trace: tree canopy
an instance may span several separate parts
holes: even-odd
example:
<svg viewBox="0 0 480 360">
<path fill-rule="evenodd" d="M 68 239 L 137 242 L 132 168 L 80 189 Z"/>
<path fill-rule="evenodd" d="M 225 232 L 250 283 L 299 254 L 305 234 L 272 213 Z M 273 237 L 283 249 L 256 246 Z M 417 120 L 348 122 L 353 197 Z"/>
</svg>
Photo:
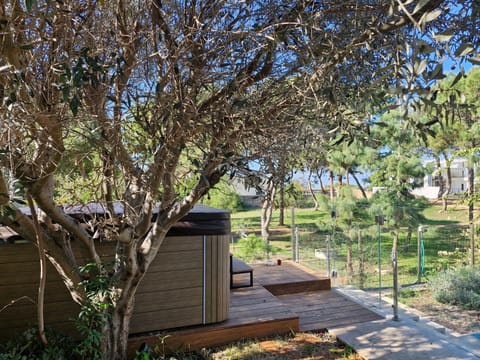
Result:
<svg viewBox="0 0 480 360">
<path fill-rule="evenodd" d="M 251 156 L 246 145 L 251 137 L 274 138 L 289 133 L 285 121 L 308 121 L 333 144 L 368 133 L 370 116 L 392 102 L 392 96 L 419 94 L 418 101 L 430 97 L 426 86 L 443 72 L 436 65 L 451 53 L 478 63 L 475 53 L 478 42 L 479 7 L 476 1 L 371 1 L 289 1 L 283 0 L 163 1 L 159 0 L 71 1 L 24 0 L 0 2 L 0 91 L 2 98 L 0 121 L 0 221 L 31 241 L 36 240 L 34 222 L 19 210 L 13 190 L 29 193 L 46 219 L 37 230 L 45 241 L 45 252 L 65 281 L 75 301 L 83 303 L 86 295 L 79 284 L 83 276 L 69 245 L 74 240 L 84 245 L 100 274 L 110 280 L 111 294 L 102 347 L 104 358 L 124 358 L 129 324 L 136 288 L 159 250 L 169 228 L 190 210 L 227 171 L 244 165 Z M 96 224 L 105 241 L 120 243 L 116 259 L 122 259 L 113 270 L 108 270 L 96 250 L 93 233 L 71 218 L 62 208 L 62 202 L 99 202 L 106 210 L 109 232 Z M 113 210 L 114 200 L 123 203 L 124 212 L 120 215 Z M 158 215 L 153 222 L 152 211 L 158 205 Z M 66 197 L 67 186 L 76 190 Z M 363 116 L 351 116 L 353 111 Z"/>
</svg>

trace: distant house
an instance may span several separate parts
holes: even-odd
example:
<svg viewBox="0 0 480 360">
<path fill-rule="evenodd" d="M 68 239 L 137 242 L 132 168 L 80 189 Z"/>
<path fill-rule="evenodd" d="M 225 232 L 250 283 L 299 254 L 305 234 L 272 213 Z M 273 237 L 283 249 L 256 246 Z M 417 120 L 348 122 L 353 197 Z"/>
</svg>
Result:
<svg viewBox="0 0 480 360">
<path fill-rule="evenodd" d="M 233 178 L 230 183 L 234 190 L 239 196 L 243 205 L 246 207 L 260 207 L 262 202 L 262 196 L 264 195 L 253 186 L 246 186 L 243 180 L 238 178 Z"/>
<path fill-rule="evenodd" d="M 432 173 L 427 174 L 423 179 L 423 186 L 414 189 L 413 194 L 417 196 L 423 196 L 430 199 L 434 199 L 438 198 L 441 178 L 439 172 L 441 171 L 441 176 L 446 180 L 446 164 L 444 160 L 441 161 L 441 170 L 435 169 Z M 451 182 L 452 180 L 451 194 L 461 194 L 465 192 L 468 186 L 467 161 L 463 159 L 457 159 L 452 161 L 450 166 L 451 172 Z M 434 161 L 428 161 L 424 165 L 434 164 Z"/>
</svg>

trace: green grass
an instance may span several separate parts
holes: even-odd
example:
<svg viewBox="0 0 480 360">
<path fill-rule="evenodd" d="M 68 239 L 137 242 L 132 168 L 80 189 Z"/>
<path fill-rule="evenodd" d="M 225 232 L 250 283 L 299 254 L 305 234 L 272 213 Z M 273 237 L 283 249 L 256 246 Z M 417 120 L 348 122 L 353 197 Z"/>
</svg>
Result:
<svg viewBox="0 0 480 360">
<path fill-rule="evenodd" d="M 442 212 L 440 204 L 436 204 L 426 208 L 423 213 L 427 220 L 426 225 L 437 225 L 468 224 L 468 213 L 467 209 L 465 205 L 449 205 L 446 212 Z"/>
<path fill-rule="evenodd" d="M 284 218 L 284 226 L 279 226 L 279 210 L 273 211 L 270 229 L 272 233 L 270 243 L 272 250 L 271 257 L 286 258 L 292 258 L 291 229 L 291 209 L 285 209 Z M 243 211 L 232 214 L 231 223 L 232 221 L 232 233 L 255 234 L 260 237 L 260 222 L 261 209 L 255 209 L 253 210 Z M 318 230 L 318 222 L 322 219 L 328 219 L 329 215 L 323 212 L 312 209 L 294 209 L 295 225 L 301 229 L 301 233 L 311 234 Z M 235 254 L 235 244 L 232 250 Z"/>
<path fill-rule="evenodd" d="M 424 275 L 429 276 L 441 270 L 457 265 L 465 260 L 468 247 L 468 237 L 464 229 L 457 226 L 463 226 L 467 217 L 467 209 L 463 206 L 450 205 L 448 212 L 441 212 L 441 205 L 431 205 L 424 210 L 425 220 L 428 230 L 423 233 L 423 237 L 425 252 Z M 318 271 L 327 273 L 327 266 L 326 261 L 321 261 L 314 256 L 314 249 L 321 249 L 326 250 L 326 235 L 333 236 L 336 253 L 331 268 L 335 268 L 339 274 L 347 275 L 347 268 L 348 238 L 339 230 L 333 235 L 333 228 L 329 226 L 330 216 L 328 212 L 311 209 L 295 209 L 295 226 L 299 228 L 300 262 Z M 353 276 L 348 282 L 358 286 L 360 279 L 361 258 L 363 258 L 364 276 L 363 287 L 377 287 L 379 282 L 378 265 L 378 233 L 374 224 L 365 224 L 365 230 L 362 235 L 363 249 L 363 255 L 359 253 L 359 246 L 356 237 L 352 242 L 351 246 L 353 254 Z M 414 228 L 409 239 L 406 230 L 400 231 L 399 244 L 399 271 L 400 283 L 404 285 L 414 283 L 417 279 L 418 265 L 417 246 L 418 240 L 416 230 Z M 278 226 L 279 211 L 274 211 L 270 227 L 271 234 L 270 243 L 272 248 L 271 259 L 281 258 L 286 259 L 292 259 L 291 222 L 291 209 L 285 209 L 285 226 Z M 232 233 L 260 234 L 260 209 L 232 213 Z M 393 237 L 389 229 L 382 228 L 381 240 L 382 285 L 390 286 L 392 282 L 391 263 L 391 253 Z M 447 256 L 439 255 L 439 252 L 447 252 Z M 237 250 L 234 243 L 232 247 L 233 253 Z"/>
<path fill-rule="evenodd" d="M 260 221 L 261 209 L 254 209 L 252 210 L 243 211 L 232 214 L 232 231 L 237 232 L 243 230 L 260 231 Z M 313 209 L 295 209 L 295 225 L 303 228 L 308 227 L 315 229 L 318 227 L 317 223 L 322 219 L 328 219 L 329 214 L 321 211 L 316 211 Z M 284 218 L 285 228 L 291 228 L 291 209 L 285 209 Z M 278 226 L 279 218 L 279 210 L 275 210 L 272 215 L 271 226 L 273 230 Z"/>
</svg>

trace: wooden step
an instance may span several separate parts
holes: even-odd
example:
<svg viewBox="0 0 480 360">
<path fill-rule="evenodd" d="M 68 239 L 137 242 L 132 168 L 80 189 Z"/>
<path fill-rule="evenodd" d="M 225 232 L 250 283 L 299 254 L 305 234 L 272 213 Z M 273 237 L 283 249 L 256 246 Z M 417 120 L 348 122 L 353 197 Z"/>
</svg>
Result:
<svg viewBox="0 0 480 360">
<path fill-rule="evenodd" d="M 275 296 L 293 294 L 305 292 L 320 291 L 326 290 L 330 290 L 331 286 L 330 279 L 319 279 L 317 280 L 309 280 L 296 282 L 282 283 L 270 285 L 265 285 L 264 287 Z"/>
</svg>

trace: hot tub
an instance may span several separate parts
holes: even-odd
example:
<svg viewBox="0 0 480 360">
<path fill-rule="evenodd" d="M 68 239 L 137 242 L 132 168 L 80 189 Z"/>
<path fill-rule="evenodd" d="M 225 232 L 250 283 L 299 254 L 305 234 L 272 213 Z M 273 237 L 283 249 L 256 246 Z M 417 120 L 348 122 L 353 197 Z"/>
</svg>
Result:
<svg viewBox="0 0 480 360">
<path fill-rule="evenodd" d="M 229 212 L 198 205 L 171 228 L 158 254 L 141 283 L 137 291 L 135 309 L 131 322 L 130 334 L 135 334 L 188 326 L 216 323 L 227 319 L 229 306 L 229 260 L 230 219 Z M 24 330 L 36 324 L 36 307 L 33 303 L 37 298 L 39 266 L 37 248 L 28 242 L 4 243 L 0 245 L 0 309 L 11 303 L 0 314 L 0 341 L 9 338 L 16 332 Z M 53 267 L 49 264 L 47 268 L 47 283 L 45 301 L 45 321 L 46 325 L 68 333 L 74 333 L 74 324 L 79 308 L 71 299 L 62 282 Z M 113 255 L 113 243 L 101 243 L 96 246 L 103 258 Z M 0 234 L 5 238 L 13 235 L 4 230 Z"/>
</svg>

